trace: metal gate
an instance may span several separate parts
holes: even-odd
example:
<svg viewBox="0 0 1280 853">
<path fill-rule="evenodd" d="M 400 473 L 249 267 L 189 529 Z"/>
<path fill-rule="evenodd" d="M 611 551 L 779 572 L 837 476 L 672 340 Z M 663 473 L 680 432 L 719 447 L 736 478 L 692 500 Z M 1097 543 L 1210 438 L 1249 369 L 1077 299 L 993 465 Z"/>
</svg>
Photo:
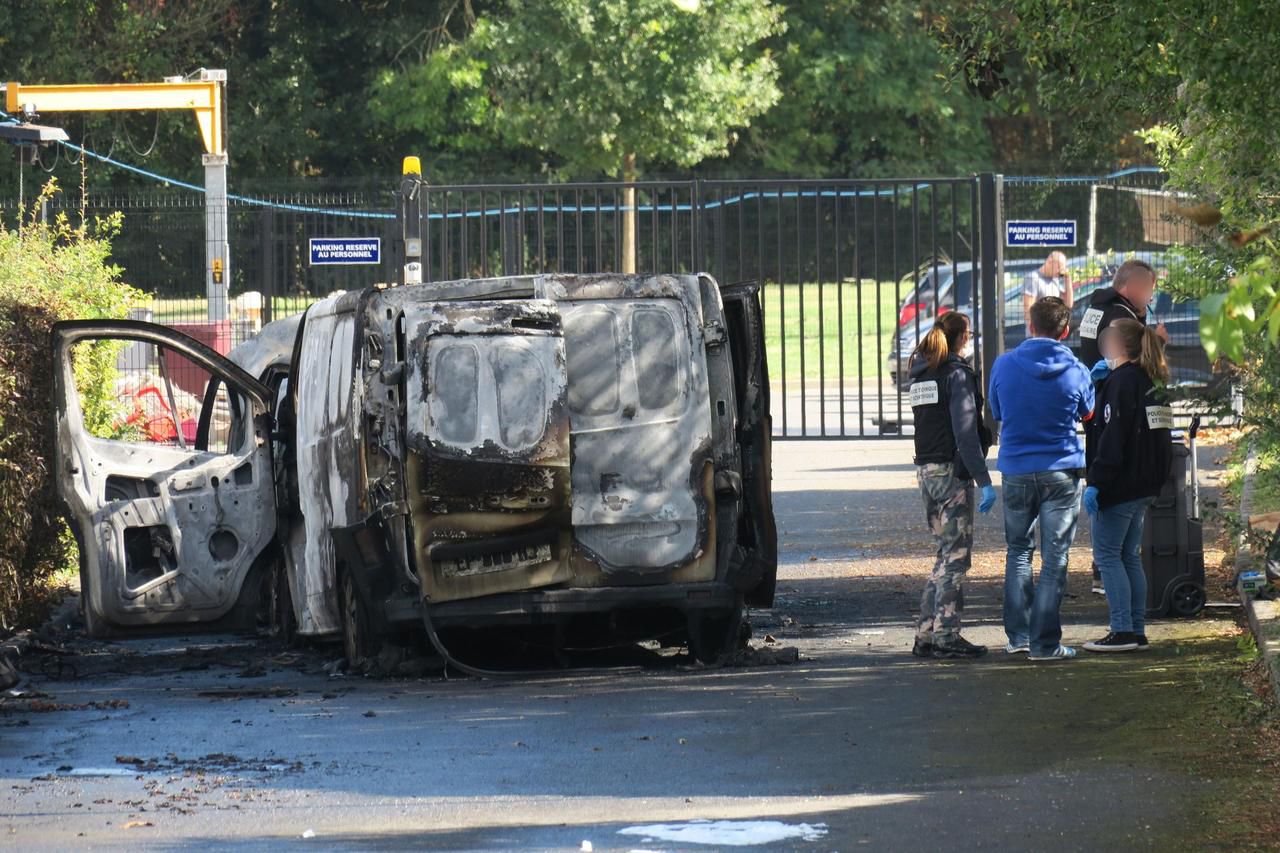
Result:
<svg viewBox="0 0 1280 853">
<path fill-rule="evenodd" d="M 504 274 L 617 271 L 624 268 L 625 227 L 633 228 L 635 270 L 657 272 L 709 272 L 723 284 L 752 280 L 761 282 L 777 438 L 896 437 L 910 431 L 911 411 L 906 397 L 905 364 L 917 341 L 940 313 L 959 309 L 981 324 L 982 304 L 998 305 L 997 290 L 996 179 L 989 175 L 971 178 L 813 181 L 706 181 L 618 184 L 428 186 L 421 199 L 424 281 Z M 1000 340 L 999 311 L 982 328 L 987 340 Z"/>
<path fill-rule="evenodd" d="M 1109 273 L 1126 257 L 1142 257 L 1164 271 L 1172 265 L 1169 247 L 1198 240 L 1193 228 L 1170 214 L 1179 198 L 1156 169 L 1136 167 L 1101 176 L 917 178 L 874 180 L 705 180 L 621 183 L 427 185 L 422 201 L 425 280 L 526 273 L 624 270 L 624 252 L 632 247 L 637 271 L 709 272 L 724 284 L 754 279 L 762 284 L 775 429 L 778 438 L 879 438 L 911 433 L 911 409 L 903 391 L 903 365 L 919 337 L 943 311 L 961 310 L 974 319 L 984 375 L 1000 350 L 1016 345 L 1026 332 L 1018 282 L 1052 250 L 1041 247 L 1004 249 L 1005 220 L 1071 220 L 1077 222 L 1078 245 L 1064 248 L 1075 271 L 1078 301 L 1109 281 Z M 140 316 L 177 326 L 225 351 L 265 323 L 296 312 L 333 291 L 391 280 L 395 266 L 397 192 L 390 181 L 311 179 L 244 186 L 229 202 L 231 317 L 215 330 L 208 321 L 204 284 L 203 198 L 182 189 L 94 191 L 83 213 L 88 219 L 123 211 L 123 228 L 113 241 L 113 257 L 130 283 L 152 295 Z M 1170 332 L 1169 356 L 1176 384 L 1201 388 L 1214 378 L 1198 336 L 1198 305 L 1162 294 L 1153 310 Z M 319 237 L 381 237 L 384 266 L 311 266 L 307 240 Z M 46 214 L 80 216 L 79 199 L 70 194 L 50 201 Z M 0 217 L 13 218 L 16 201 L 2 200 Z"/>
</svg>

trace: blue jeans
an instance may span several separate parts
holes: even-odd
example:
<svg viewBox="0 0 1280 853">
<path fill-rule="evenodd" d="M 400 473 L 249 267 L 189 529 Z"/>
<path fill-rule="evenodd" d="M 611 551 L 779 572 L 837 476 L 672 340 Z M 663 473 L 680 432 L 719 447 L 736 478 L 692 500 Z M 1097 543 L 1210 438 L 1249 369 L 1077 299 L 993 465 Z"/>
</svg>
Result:
<svg viewBox="0 0 1280 853">
<path fill-rule="evenodd" d="M 1147 585 L 1140 552 L 1145 515 L 1151 500 L 1144 498 L 1115 505 L 1101 510 L 1093 520 L 1092 535 L 1094 559 L 1102 575 L 1110 614 L 1109 627 L 1112 632 L 1144 634 Z"/>
<path fill-rule="evenodd" d="M 1079 511 L 1080 480 L 1073 474 L 1061 470 L 1004 476 L 1003 481 L 1004 515 L 1007 548 L 1003 618 L 1008 641 L 1014 646 L 1029 645 L 1033 655 L 1051 654 L 1061 642 L 1060 605 L 1066 582 L 1069 548 L 1075 533 Z M 1038 582 L 1033 582 L 1032 559 L 1037 523 L 1039 528 L 1042 564 Z"/>
</svg>

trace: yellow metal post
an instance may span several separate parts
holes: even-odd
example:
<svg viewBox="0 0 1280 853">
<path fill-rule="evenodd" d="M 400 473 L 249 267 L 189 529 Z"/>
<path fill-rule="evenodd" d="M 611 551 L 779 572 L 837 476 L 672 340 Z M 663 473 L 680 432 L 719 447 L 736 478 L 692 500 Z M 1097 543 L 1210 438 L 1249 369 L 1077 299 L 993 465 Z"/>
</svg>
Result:
<svg viewBox="0 0 1280 853">
<path fill-rule="evenodd" d="M 205 169 L 206 209 L 206 286 L 209 322 L 220 322 L 228 319 L 227 295 L 230 278 L 230 256 L 227 238 L 227 164 L 226 137 L 223 119 L 223 89 L 226 83 L 226 71 L 202 69 L 195 81 L 178 78 L 159 83 L 44 85 L 28 85 L 12 82 L 5 85 L 5 110 L 11 114 L 156 110 L 190 110 L 194 112 L 205 150 L 202 160 Z"/>
</svg>

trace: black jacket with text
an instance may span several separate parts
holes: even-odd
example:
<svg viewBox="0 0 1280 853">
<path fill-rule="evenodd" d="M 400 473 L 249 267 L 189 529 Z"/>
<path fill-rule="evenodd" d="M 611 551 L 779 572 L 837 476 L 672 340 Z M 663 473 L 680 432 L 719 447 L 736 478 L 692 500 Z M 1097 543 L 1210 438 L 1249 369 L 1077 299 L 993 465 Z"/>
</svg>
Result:
<svg viewBox="0 0 1280 853">
<path fill-rule="evenodd" d="M 1172 452 L 1171 428 L 1172 412 L 1162 394 L 1138 363 L 1128 362 L 1118 367 L 1099 384 L 1094 414 L 1086 423 L 1086 431 L 1090 438 L 1086 446 L 1087 482 L 1098 489 L 1100 509 L 1137 499 L 1158 496 L 1170 471 Z"/>
<path fill-rule="evenodd" d="M 1098 340 L 1100 333 L 1116 320 L 1125 318 L 1134 319 L 1145 324 L 1145 312 L 1140 313 L 1136 307 L 1112 287 L 1106 287 L 1095 291 L 1091 296 L 1089 305 L 1082 318 L 1080 328 L 1080 359 L 1087 369 L 1091 369 L 1101 357 Z"/>
</svg>

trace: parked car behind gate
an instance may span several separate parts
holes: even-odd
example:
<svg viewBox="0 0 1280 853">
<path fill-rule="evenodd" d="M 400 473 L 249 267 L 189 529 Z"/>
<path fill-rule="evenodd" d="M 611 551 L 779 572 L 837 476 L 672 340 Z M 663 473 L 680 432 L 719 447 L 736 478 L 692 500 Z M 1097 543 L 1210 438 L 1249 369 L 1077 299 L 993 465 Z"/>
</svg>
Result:
<svg viewBox="0 0 1280 853">
<path fill-rule="evenodd" d="M 970 316 L 974 323 L 974 337 L 980 341 L 980 325 L 974 316 L 974 283 L 975 265 L 968 263 L 938 263 L 935 287 L 933 266 L 924 267 L 917 284 L 904 298 L 900 309 L 899 324 L 887 358 L 887 368 L 901 389 L 908 386 L 909 358 L 919 340 L 932 326 L 937 314 L 956 309 Z M 1172 384 L 1202 387 L 1213 381 L 1213 373 L 1199 336 L 1199 303 L 1195 300 L 1175 301 L 1167 291 L 1158 290 L 1151 310 L 1154 321 L 1164 323 L 1171 336 L 1166 350 L 1170 364 Z M 1111 285 L 1115 271 L 1123 260 L 1135 257 L 1151 263 L 1162 277 L 1166 274 L 1165 254 L 1156 252 L 1112 253 L 1090 259 L 1083 256 L 1068 258 L 1075 284 L 1074 302 L 1068 346 L 1079 353 L 1079 323 L 1094 291 Z M 1039 260 L 1005 260 L 1004 267 L 1002 322 L 1004 350 L 1011 350 L 1026 338 L 1026 321 L 1022 301 L 1022 281 L 1027 273 L 1041 265 Z"/>
<path fill-rule="evenodd" d="M 531 275 L 369 289 L 330 296 L 297 317 L 270 324 L 228 358 L 169 328 L 130 321 L 74 321 L 54 326 L 54 354 L 58 368 L 58 488 L 81 547 L 85 614 L 93 635 L 175 626 L 246 627 L 258 616 L 307 636 L 343 635 L 349 658 L 371 657 L 387 638 L 409 627 L 443 628 L 500 624 L 625 625 L 637 636 L 682 633 L 700 658 L 715 659 L 736 636 L 742 605 L 771 606 L 776 574 L 776 531 L 771 508 L 769 391 L 757 286 L 721 287 L 707 275 Z M 109 424 L 85 424 L 74 368 L 106 340 L 142 343 L 143 372 L 157 393 L 127 398 L 161 431 L 139 434 L 121 417 Z"/>
<path fill-rule="evenodd" d="M 909 387 L 910 357 L 919 341 L 931 328 L 939 315 L 955 310 L 965 313 L 973 323 L 975 338 L 980 338 L 981 330 L 974 313 L 977 301 L 975 289 L 980 286 L 981 266 L 968 262 L 940 262 L 935 266 L 931 263 L 922 267 L 916 285 L 904 296 L 899 312 L 898 323 L 887 359 L 887 371 L 901 389 Z M 1010 322 L 1022 323 L 1022 281 L 1026 274 L 1040 267 L 1043 261 L 1013 260 L 1005 262 L 1003 285 L 1006 347 L 1010 337 L 1016 330 L 1010 328 Z M 1072 269 L 1075 273 L 1080 264 L 1072 263 Z M 1010 313 L 1016 308 L 1016 322 Z"/>
</svg>

